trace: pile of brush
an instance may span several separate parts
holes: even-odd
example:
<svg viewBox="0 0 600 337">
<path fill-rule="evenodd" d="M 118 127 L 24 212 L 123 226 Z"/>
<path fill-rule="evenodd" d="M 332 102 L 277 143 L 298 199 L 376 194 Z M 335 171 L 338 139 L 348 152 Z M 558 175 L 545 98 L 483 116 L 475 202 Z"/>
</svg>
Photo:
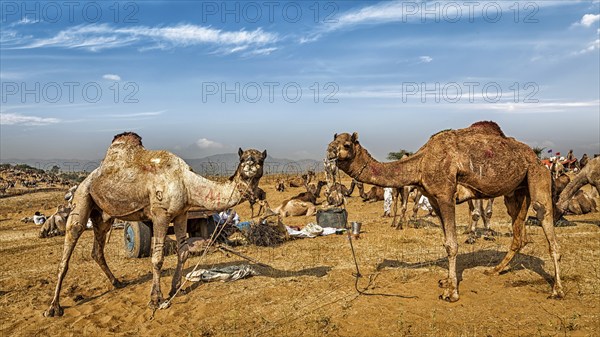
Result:
<svg viewBox="0 0 600 337">
<path fill-rule="evenodd" d="M 244 229 L 242 233 L 249 243 L 259 246 L 268 247 L 273 247 L 279 245 L 289 239 L 285 225 L 278 220 L 277 222 L 265 220 L 264 218 L 252 223 L 249 227 Z"/>
</svg>

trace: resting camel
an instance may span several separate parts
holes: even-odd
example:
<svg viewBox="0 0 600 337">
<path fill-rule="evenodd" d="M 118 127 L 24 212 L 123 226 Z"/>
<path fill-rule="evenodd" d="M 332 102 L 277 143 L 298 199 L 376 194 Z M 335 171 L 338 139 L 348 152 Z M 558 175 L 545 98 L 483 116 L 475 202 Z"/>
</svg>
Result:
<svg viewBox="0 0 600 337">
<path fill-rule="evenodd" d="M 46 220 L 40 229 L 38 236 L 40 238 L 45 238 L 64 235 L 65 231 L 65 225 L 68 217 L 71 211 L 71 207 L 69 206 L 60 205 L 57 208 L 56 212 L 46 219 Z"/>
<path fill-rule="evenodd" d="M 490 198 L 504 196 L 506 205 L 513 222 L 513 241 L 509 251 L 501 262 L 488 273 L 499 274 L 508 264 L 525 243 L 524 223 L 530 203 L 536 211 L 549 244 L 555 272 L 555 280 L 552 291 L 552 298 L 564 297 L 558 262 L 560 258 L 559 247 L 554 231 L 550 175 L 529 146 L 505 136 L 498 125 L 492 122 L 478 122 L 465 129 L 443 131 L 433 135 L 419 151 L 407 158 L 387 163 L 377 162 L 359 143 L 357 133 L 335 135 L 327 150 L 329 160 L 336 160 L 338 168 L 358 181 L 379 186 L 399 188 L 410 185 L 418 186 L 430 202 L 440 219 L 445 239 L 445 246 L 449 262 L 448 278 L 440 281 L 440 285 L 444 290 L 440 298 L 452 302 L 459 300 L 456 260 L 458 249 L 455 220 L 455 204 L 472 199 Z"/>
<path fill-rule="evenodd" d="M 280 178 L 281 179 L 277 179 L 276 184 L 276 190 L 279 192 L 284 192 L 285 190 L 285 182 L 284 180 Z"/>
<path fill-rule="evenodd" d="M 585 166 L 566 186 L 560 194 L 557 204 L 558 212 L 563 213 L 567 211 L 569 201 L 577 192 L 580 188 L 587 184 L 590 184 L 595 187 L 596 191 L 600 193 L 600 157 L 592 159 Z"/>
<path fill-rule="evenodd" d="M 273 213 L 278 214 L 282 217 L 293 216 L 312 215 L 316 213 L 316 209 L 317 199 L 320 195 L 322 187 L 326 185 L 326 181 L 319 181 L 317 186 L 306 186 L 307 190 L 289 199 L 283 201 L 276 209 L 272 210 Z"/>
<path fill-rule="evenodd" d="M 384 200 L 384 192 L 383 187 L 379 186 L 372 186 L 368 193 L 364 191 L 364 186 L 362 182 L 357 182 L 356 186 L 359 192 L 359 194 L 363 200 L 363 202 L 367 202 L 368 201 L 373 202 L 380 201 Z"/>
<path fill-rule="evenodd" d="M 207 211 L 222 211 L 231 208 L 244 200 L 250 199 L 263 173 L 263 166 L 267 153 L 254 150 L 239 151 L 240 162 L 235 173 L 224 183 L 214 182 L 194 173 L 190 167 L 180 158 L 166 151 L 152 151 L 144 149 L 140 136 L 129 131 L 115 136 L 100 166 L 84 179 L 75 192 L 73 203 L 74 207 L 67 221 L 63 255 L 59 267 L 58 279 L 52 302 L 44 316 L 62 316 L 63 310 L 59 303 L 60 292 L 72 252 L 90 216 L 92 220 L 95 238 L 92 255 L 114 287 L 122 287 L 123 283 L 117 280 L 106 264 L 104 250 L 106 235 L 115 218 L 130 221 L 144 221 L 151 220 L 153 224 L 153 248 L 152 263 L 153 279 L 149 305 L 156 309 L 163 301 L 160 283 L 164 244 L 169 223 L 173 222 L 177 243 L 177 264 L 173 277 L 169 295 L 173 296 L 181 283 L 182 267 L 189 254 L 189 248 L 186 237 L 187 211 L 192 207 Z"/>
<path fill-rule="evenodd" d="M 310 184 L 311 182 L 316 176 L 315 172 L 311 170 L 308 170 L 307 173 L 299 177 L 295 177 L 289 180 L 288 183 L 290 187 L 301 187 L 307 184 Z"/>
</svg>

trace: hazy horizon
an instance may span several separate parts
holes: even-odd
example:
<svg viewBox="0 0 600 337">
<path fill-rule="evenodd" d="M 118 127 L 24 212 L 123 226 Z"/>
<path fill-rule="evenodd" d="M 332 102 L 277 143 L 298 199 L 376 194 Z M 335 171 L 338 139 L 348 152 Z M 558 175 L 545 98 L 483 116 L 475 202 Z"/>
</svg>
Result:
<svg viewBox="0 0 600 337">
<path fill-rule="evenodd" d="M 297 2 L 218 2 L 150 1 L 83 4 L 78 2 L 2 2 L 0 52 L 0 159 L 42 159 L 73 158 L 91 160 L 101 159 L 115 134 L 125 131 L 139 132 L 147 149 L 165 149 L 185 158 L 200 158 L 219 153 L 235 153 L 239 147 L 265 150 L 275 158 L 320 160 L 335 133 L 358 131 L 361 144 L 382 161 L 390 151 L 417 151 L 432 135 L 442 130 L 464 128 L 479 120 L 495 120 L 507 135 L 526 143 L 566 154 L 572 148 L 576 155 L 600 153 L 600 1 L 467 2 L 355 1 Z M 45 7 L 59 8 L 58 15 Z"/>
</svg>

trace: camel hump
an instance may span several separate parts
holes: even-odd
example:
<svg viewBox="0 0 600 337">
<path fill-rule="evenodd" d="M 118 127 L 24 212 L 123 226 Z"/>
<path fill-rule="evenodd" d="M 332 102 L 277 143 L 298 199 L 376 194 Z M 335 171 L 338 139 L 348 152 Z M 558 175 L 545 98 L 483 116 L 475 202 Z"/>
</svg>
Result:
<svg viewBox="0 0 600 337">
<path fill-rule="evenodd" d="M 506 137 L 499 125 L 492 121 L 480 121 L 471 125 L 470 128 L 480 128 L 484 130 L 486 131 L 484 132 L 492 132 L 502 137 Z"/>
<path fill-rule="evenodd" d="M 142 138 L 137 133 L 133 132 L 124 132 L 114 136 L 112 143 L 119 142 L 123 143 L 127 143 L 133 145 L 143 146 L 142 143 Z"/>
</svg>

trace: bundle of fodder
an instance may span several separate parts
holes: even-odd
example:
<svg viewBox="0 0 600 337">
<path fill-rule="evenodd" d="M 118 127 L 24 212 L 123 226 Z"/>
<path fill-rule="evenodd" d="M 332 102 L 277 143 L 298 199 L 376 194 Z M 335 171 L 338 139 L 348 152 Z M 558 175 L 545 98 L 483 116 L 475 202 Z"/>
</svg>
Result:
<svg viewBox="0 0 600 337">
<path fill-rule="evenodd" d="M 285 226 L 278 220 L 277 222 L 273 221 L 269 221 L 265 219 L 260 220 L 255 222 L 251 222 L 250 225 L 243 229 L 242 233 L 250 244 L 267 247 L 273 247 L 281 244 L 289 238 Z"/>
</svg>

